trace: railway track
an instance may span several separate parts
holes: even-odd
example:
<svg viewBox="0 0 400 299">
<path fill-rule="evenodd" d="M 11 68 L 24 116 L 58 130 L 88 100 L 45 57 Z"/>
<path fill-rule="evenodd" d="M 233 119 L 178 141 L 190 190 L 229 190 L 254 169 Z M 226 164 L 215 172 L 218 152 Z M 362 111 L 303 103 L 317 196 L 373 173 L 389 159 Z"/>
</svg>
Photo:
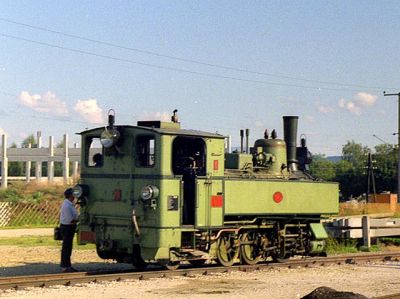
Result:
<svg viewBox="0 0 400 299">
<path fill-rule="evenodd" d="M 172 271 L 168 270 L 152 269 L 145 271 L 131 271 L 115 272 L 105 271 L 83 272 L 42 275 L 10 277 L 0 278 L 0 290 L 13 289 L 21 289 L 29 287 L 47 287 L 57 285 L 64 285 L 66 286 L 93 282 L 92 283 L 112 281 L 118 281 L 130 279 L 135 280 L 140 280 L 152 278 L 156 278 L 184 276 L 204 275 L 218 273 L 225 273 L 235 271 L 249 272 L 259 270 L 281 268 L 315 267 L 319 266 L 338 265 L 363 263 L 377 261 L 400 261 L 400 253 L 380 253 L 376 254 L 364 254 L 328 257 L 294 259 L 284 263 L 264 263 L 250 266 L 244 265 L 240 265 L 229 267 L 224 267 L 209 265 L 205 267 L 189 268 L 184 268 Z M 389 297 L 376 297 L 379 298 L 400 298 L 400 293 L 398 297 Z"/>
</svg>

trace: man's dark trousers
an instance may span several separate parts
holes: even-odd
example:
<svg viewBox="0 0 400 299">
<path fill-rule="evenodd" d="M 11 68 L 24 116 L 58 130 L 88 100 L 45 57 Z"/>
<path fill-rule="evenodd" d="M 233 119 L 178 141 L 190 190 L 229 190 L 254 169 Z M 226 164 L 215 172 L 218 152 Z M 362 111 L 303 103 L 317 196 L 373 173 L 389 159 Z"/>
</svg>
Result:
<svg viewBox="0 0 400 299">
<path fill-rule="evenodd" d="M 76 229 L 76 224 L 66 225 L 61 224 L 60 227 L 60 231 L 63 239 L 61 255 L 61 267 L 63 268 L 67 268 L 71 267 L 71 256 L 72 252 L 73 240 Z"/>
</svg>

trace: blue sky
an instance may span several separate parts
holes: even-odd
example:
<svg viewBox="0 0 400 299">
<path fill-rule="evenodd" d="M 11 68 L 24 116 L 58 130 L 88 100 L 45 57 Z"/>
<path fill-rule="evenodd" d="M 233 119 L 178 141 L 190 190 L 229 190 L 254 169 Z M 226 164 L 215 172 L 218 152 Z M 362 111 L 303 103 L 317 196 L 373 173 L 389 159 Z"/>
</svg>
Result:
<svg viewBox="0 0 400 299">
<path fill-rule="evenodd" d="M 382 142 L 371 136 L 375 134 L 390 143 L 396 143 L 397 121 L 397 97 L 383 97 L 382 92 L 400 92 L 400 40 L 400 3 L 396 1 L 114 1 L 13 1 L 0 2 L 0 131 L 8 135 L 9 142 L 19 143 L 28 135 L 41 129 L 45 145 L 50 134 L 59 142 L 66 132 L 74 143 L 80 140 L 73 133 L 104 124 L 108 109 L 116 110 L 116 124 L 135 124 L 138 119 L 167 118 L 176 107 L 183 127 L 232 135 L 234 146 L 239 143 L 239 129 L 250 128 L 252 141 L 261 137 L 265 128 L 276 129 L 282 137 L 282 115 L 299 115 L 299 133 L 306 134 L 311 152 L 329 155 L 340 154 L 342 145 L 352 139 L 371 147 Z M 110 45 L 93 42 L 87 39 L 104 42 Z"/>
</svg>

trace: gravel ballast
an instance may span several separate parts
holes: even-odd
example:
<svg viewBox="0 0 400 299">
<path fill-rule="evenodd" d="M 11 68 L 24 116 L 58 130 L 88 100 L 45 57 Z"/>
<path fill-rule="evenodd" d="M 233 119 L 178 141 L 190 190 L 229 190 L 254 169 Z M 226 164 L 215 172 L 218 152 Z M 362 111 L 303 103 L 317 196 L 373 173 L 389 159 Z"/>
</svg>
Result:
<svg viewBox="0 0 400 299">
<path fill-rule="evenodd" d="M 10 290 L 0 293 L 1 297 L 8 298 L 63 298 L 67 297 L 90 298 L 163 298 L 167 297 L 184 298 L 301 298 L 319 287 L 325 286 L 339 291 L 359 293 L 368 297 L 396 293 L 400 293 L 400 262 L 387 262 L 380 264 L 352 265 L 289 269 L 274 269 L 246 273 L 236 272 L 203 276 L 152 279 L 141 281 L 129 281 L 89 284 L 68 287 L 62 286 L 47 288 L 35 288 L 17 291 Z M 9 276 L 54 273 L 59 273 L 59 266 L 60 248 L 52 247 L 33 247 L 27 248 L 12 246 L 0 246 L 0 277 Z M 97 269 L 114 269 L 131 268 L 131 266 L 112 262 L 105 262 L 97 257 L 96 253 L 92 250 L 74 251 L 72 259 L 75 267 L 83 271 Z"/>
</svg>

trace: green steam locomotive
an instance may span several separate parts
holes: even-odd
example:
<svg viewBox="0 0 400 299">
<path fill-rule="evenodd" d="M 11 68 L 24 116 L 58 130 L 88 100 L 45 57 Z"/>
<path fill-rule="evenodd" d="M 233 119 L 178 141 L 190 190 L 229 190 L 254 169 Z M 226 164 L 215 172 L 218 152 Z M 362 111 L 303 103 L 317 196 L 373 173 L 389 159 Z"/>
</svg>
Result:
<svg viewBox="0 0 400 299">
<path fill-rule="evenodd" d="M 298 116 L 284 116 L 284 139 L 278 139 L 274 130 L 270 137 L 267 131 L 250 149 L 248 131 L 241 130 L 241 149 L 231 153 L 227 151 L 226 137 L 219 134 L 181 129 L 175 110 L 170 122 L 154 121 L 138 121 L 137 126 L 115 125 L 115 114 L 110 109 L 107 126 L 81 132 L 82 142 L 81 180 L 74 190 L 81 208 L 78 238 L 79 244 L 94 243 L 101 258 L 130 263 L 137 267 L 143 267 L 150 262 L 157 262 L 171 269 L 176 269 L 183 261 L 195 265 L 214 260 L 225 266 L 230 266 L 236 263 L 254 264 L 270 257 L 281 262 L 294 255 L 316 255 L 325 253 L 327 233 L 320 222 L 321 218 L 338 212 L 338 184 L 315 179 L 309 173 L 310 155 L 303 137 L 300 147 L 296 145 Z"/>
</svg>

